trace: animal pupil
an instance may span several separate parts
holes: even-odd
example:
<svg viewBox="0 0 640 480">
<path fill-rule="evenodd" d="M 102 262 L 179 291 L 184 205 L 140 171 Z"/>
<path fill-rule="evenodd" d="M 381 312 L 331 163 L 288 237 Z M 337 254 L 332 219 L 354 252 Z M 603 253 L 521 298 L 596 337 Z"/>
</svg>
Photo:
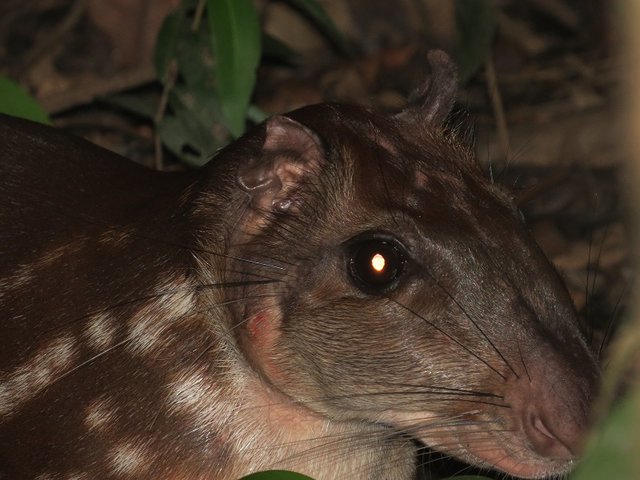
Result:
<svg viewBox="0 0 640 480">
<path fill-rule="evenodd" d="M 360 289 L 370 294 L 382 294 L 395 287 L 398 279 L 403 272 L 405 261 L 405 255 L 401 246 L 395 240 L 374 238 L 368 238 L 354 242 L 349 254 L 349 271 L 353 280 Z"/>
</svg>

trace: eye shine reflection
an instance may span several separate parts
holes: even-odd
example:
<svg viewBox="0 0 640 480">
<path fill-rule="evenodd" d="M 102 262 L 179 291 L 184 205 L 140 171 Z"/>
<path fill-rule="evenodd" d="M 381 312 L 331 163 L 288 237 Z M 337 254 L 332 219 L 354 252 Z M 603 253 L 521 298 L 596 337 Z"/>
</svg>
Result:
<svg viewBox="0 0 640 480">
<path fill-rule="evenodd" d="M 377 253 L 372 257 L 371 261 L 371 265 L 373 269 L 376 273 L 382 273 L 384 270 L 386 265 L 386 261 L 384 256 L 379 253 Z"/>
</svg>

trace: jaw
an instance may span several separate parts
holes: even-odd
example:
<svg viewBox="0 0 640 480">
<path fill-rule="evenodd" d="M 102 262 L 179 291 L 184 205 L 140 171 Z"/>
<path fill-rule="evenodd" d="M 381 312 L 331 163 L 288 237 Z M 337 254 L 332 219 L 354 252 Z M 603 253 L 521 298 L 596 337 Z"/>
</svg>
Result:
<svg viewBox="0 0 640 480">
<path fill-rule="evenodd" d="M 402 430 L 432 449 L 451 456 L 477 467 L 501 471 L 518 478 L 541 479 L 568 473 L 574 465 L 573 460 L 551 458 L 542 456 L 531 449 L 526 440 L 517 430 L 506 426 L 497 420 L 483 419 L 476 416 L 472 419 L 468 417 L 450 417 L 432 413 L 396 412 L 385 415 L 385 419 L 395 429 Z"/>
<path fill-rule="evenodd" d="M 524 446 L 518 450 L 514 450 L 498 445 L 494 441 L 483 444 L 479 442 L 472 446 L 459 444 L 459 448 L 467 451 L 460 458 L 473 465 L 484 468 L 488 468 L 502 471 L 516 477 L 530 479 L 541 479 L 568 473 L 572 467 L 574 462 L 570 460 L 560 460 L 541 457 L 530 451 Z"/>
</svg>

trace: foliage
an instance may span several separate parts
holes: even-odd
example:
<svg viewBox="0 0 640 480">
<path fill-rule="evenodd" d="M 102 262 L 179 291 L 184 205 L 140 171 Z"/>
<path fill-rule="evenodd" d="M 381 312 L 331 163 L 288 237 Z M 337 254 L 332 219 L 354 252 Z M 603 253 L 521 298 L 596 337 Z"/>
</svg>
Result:
<svg viewBox="0 0 640 480">
<path fill-rule="evenodd" d="M 490 50 L 496 28 L 497 10 L 494 2 L 490 0 L 456 0 L 456 13 L 457 41 L 455 49 L 455 58 L 459 68 L 460 83 L 464 84 L 475 74 L 485 61 Z"/>
<path fill-rule="evenodd" d="M 202 0 L 198 5 L 192 0 L 184 0 L 179 10 L 166 18 L 157 39 L 155 55 L 155 64 L 158 75 L 164 86 L 167 103 L 167 109 L 154 117 L 159 135 L 164 145 L 186 163 L 195 166 L 203 165 L 214 152 L 244 132 L 247 119 L 260 120 L 265 117 L 250 101 L 256 80 L 256 73 L 261 57 L 265 55 L 288 61 L 296 54 L 293 49 L 262 32 L 252 0 Z M 344 46 L 344 41 L 334 24 L 315 0 L 290 0 L 290 4 L 302 13 L 324 33 L 332 36 L 335 44 Z M 149 115 L 139 104 L 136 109 L 138 114 Z M 121 97 L 117 100 L 120 106 L 127 106 Z M 206 15 L 206 22 L 200 22 L 200 14 Z M 203 11 L 199 10 L 200 5 L 205 7 Z"/>
<path fill-rule="evenodd" d="M 233 136 L 237 138 L 243 133 L 245 126 L 245 119 L 251 95 L 255 84 L 256 72 L 261 53 L 260 30 L 257 13 L 251 0 L 207 0 L 207 16 L 209 23 L 213 55 L 215 62 L 218 89 L 223 113 L 227 124 Z"/>
<path fill-rule="evenodd" d="M 603 377 L 603 385 L 600 392 L 599 411 L 610 410 L 609 414 L 596 427 L 587 445 L 586 452 L 570 480 L 593 480 L 607 478 L 627 480 L 640 478 L 640 458 L 637 454 L 640 449 L 640 383 L 638 379 L 638 365 L 640 365 L 640 319 L 637 310 L 631 320 L 622 326 L 610 354 Z"/>
<path fill-rule="evenodd" d="M 184 162 L 193 166 L 199 166 L 205 163 L 215 151 L 243 133 L 247 120 L 265 117 L 250 102 L 256 79 L 256 71 L 263 55 L 286 62 L 296 61 L 297 55 L 293 48 L 262 32 L 254 4 L 251 0 L 183 0 L 179 9 L 167 17 L 157 39 L 154 62 L 158 76 L 164 86 L 166 107 L 152 113 L 153 109 L 131 96 L 119 95 L 111 99 L 116 104 L 155 121 L 158 134 L 164 145 Z M 482 64 L 489 50 L 495 27 L 495 12 L 490 0 L 456 0 L 459 40 L 456 50 L 462 81 L 468 79 Z M 298 11 L 330 41 L 339 52 L 348 54 L 349 48 L 346 41 L 333 22 L 316 0 L 285 0 L 289 6 Z"/>
<path fill-rule="evenodd" d="M 9 79 L 0 75 L 0 113 L 4 113 L 10 115 L 27 119 L 46 124 L 52 124 L 46 112 L 38 103 L 35 99 L 29 95 L 27 91 L 17 84 Z"/>
<path fill-rule="evenodd" d="M 605 478 L 633 479 L 640 478 L 640 458 L 637 454 L 640 444 L 640 388 L 635 393 L 626 397 L 613 411 L 603 426 L 594 436 L 586 454 L 571 479 L 576 480 L 599 480 Z"/>
</svg>

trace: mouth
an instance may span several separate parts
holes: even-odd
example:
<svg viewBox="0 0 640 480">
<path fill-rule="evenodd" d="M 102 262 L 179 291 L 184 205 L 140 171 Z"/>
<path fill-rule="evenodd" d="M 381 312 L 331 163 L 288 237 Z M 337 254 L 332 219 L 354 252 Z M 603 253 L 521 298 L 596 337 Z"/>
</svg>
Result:
<svg viewBox="0 0 640 480">
<path fill-rule="evenodd" d="M 528 454 L 520 448 L 520 455 L 516 455 L 515 453 L 494 444 L 493 446 L 479 449 L 475 445 L 473 448 L 460 446 L 467 453 L 460 458 L 474 465 L 484 468 L 490 468 L 495 470 L 499 470 L 515 477 L 526 479 L 541 479 L 565 474 L 569 472 L 574 464 L 574 460 L 559 460 L 540 457 L 532 453 Z"/>
<path fill-rule="evenodd" d="M 436 415 L 429 416 L 412 414 L 394 414 L 393 428 L 402 430 L 408 435 L 418 440 L 431 449 L 460 460 L 470 465 L 484 469 L 496 470 L 518 478 L 529 479 L 542 479 L 567 474 L 575 463 L 573 459 L 561 459 L 542 456 L 532 450 L 525 439 L 514 431 L 500 427 L 495 422 L 481 421 L 464 422 L 460 419 L 448 420 Z"/>
</svg>

